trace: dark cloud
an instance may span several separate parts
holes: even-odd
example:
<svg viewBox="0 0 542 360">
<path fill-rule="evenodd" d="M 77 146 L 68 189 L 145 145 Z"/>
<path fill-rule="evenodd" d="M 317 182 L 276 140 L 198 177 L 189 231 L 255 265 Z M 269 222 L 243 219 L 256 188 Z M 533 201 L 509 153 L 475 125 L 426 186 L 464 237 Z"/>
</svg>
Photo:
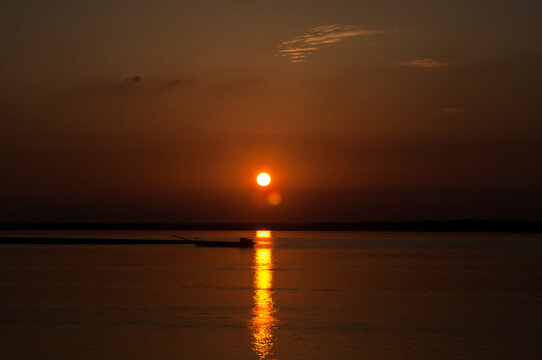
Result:
<svg viewBox="0 0 542 360">
<path fill-rule="evenodd" d="M 178 78 L 168 83 L 168 86 L 171 87 L 185 86 L 192 85 L 195 83 L 195 79 L 191 78 Z"/>
<path fill-rule="evenodd" d="M 140 81 L 141 79 L 141 77 L 139 76 L 131 76 L 133 77 L 128 77 L 122 82 L 131 82 L 136 83 Z"/>
</svg>

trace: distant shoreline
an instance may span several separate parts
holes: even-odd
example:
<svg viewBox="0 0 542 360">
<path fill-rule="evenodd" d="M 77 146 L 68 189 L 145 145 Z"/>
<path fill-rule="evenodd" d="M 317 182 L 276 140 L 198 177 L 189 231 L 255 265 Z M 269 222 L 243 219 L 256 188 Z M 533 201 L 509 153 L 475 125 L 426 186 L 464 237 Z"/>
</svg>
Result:
<svg viewBox="0 0 542 360">
<path fill-rule="evenodd" d="M 93 238 L 52 237 L 34 237 L 0 236 L 0 244 L 3 245 L 169 245 L 194 244 L 194 241 L 172 240 L 150 239 L 133 239 Z"/>
<path fill-rule="evenodd" d="M 0 230 L 259 230 L 264 229 L 278 231 L 367 231 L 430 232 L 501 232 L 542 233 L 542 221 L 496 220 L 462 220 L 428 221 L 385 221 L 363 222 L 326 222 L 304 223 L 132 223 L 128 222 L 118 223 L 0 223 Z"/>
</svg>

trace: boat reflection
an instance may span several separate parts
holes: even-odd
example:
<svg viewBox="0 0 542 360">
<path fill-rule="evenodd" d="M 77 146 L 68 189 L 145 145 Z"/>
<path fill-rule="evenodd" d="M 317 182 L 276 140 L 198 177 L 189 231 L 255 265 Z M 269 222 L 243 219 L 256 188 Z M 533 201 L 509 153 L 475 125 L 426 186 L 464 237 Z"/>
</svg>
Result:
<svg viewBox="0 0 542 360">
<path fill-rule="evenodd" d="M 259 359 L 271 359 L 274 342 L 274 332 L 277 321 L 274 315 L 276 311 L 271 289 L 273 278 L 272 267 L 273 269 L 273 260 L 271 248 L 259 248 L 255 250 L 254 267 L 254 305 L 251 322 L 252 341 L 253 349 L 257 354 Z"/>
</svg>

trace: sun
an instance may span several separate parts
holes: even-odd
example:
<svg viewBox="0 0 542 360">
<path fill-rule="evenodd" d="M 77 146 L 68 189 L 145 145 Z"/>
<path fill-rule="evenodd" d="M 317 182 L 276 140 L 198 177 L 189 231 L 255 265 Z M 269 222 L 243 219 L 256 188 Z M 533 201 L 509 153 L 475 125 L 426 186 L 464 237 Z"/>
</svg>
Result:
<svg viewBox="0 0 542 360">
<path fill-rule="evenodd" d="M 257 182 L 259 185 L 264 187 L 269 185 L 271 181 L 271 178 L 269 174 L 265 173 L 260 173 L 257 177 Z"/>
</svg>

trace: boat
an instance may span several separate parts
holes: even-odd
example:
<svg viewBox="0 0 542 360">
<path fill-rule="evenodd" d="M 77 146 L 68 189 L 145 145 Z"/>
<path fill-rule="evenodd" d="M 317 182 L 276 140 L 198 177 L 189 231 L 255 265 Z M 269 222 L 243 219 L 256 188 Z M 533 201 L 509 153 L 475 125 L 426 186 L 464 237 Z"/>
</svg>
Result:
<svg viewBox="0 0 542 360">
<path fill-rule="evenodd" d="M 243 237 L 238 240 L 240 241 L 212 241 L 202 240 L 198 238 L 192 239 L 172 234 L 172 236 L 178 239 L 185 241 L 184 243 L 188 243 L 193 244 L 200 247 L 231 247 L 246 248 L 250 248 L 254 247 L 255 243 L 252 239 L 247 238 Z"/>
<path fill-rule="evenodd" d="M 244 238 L 240 238 L 240 241 L 210 241 L 198 240 L 194 241 L 195 245 L 201 247 L 231 247 L 246 248 L 250 248 L 254 247 L 255 243 L 252 239 Z"/>
</svg>

